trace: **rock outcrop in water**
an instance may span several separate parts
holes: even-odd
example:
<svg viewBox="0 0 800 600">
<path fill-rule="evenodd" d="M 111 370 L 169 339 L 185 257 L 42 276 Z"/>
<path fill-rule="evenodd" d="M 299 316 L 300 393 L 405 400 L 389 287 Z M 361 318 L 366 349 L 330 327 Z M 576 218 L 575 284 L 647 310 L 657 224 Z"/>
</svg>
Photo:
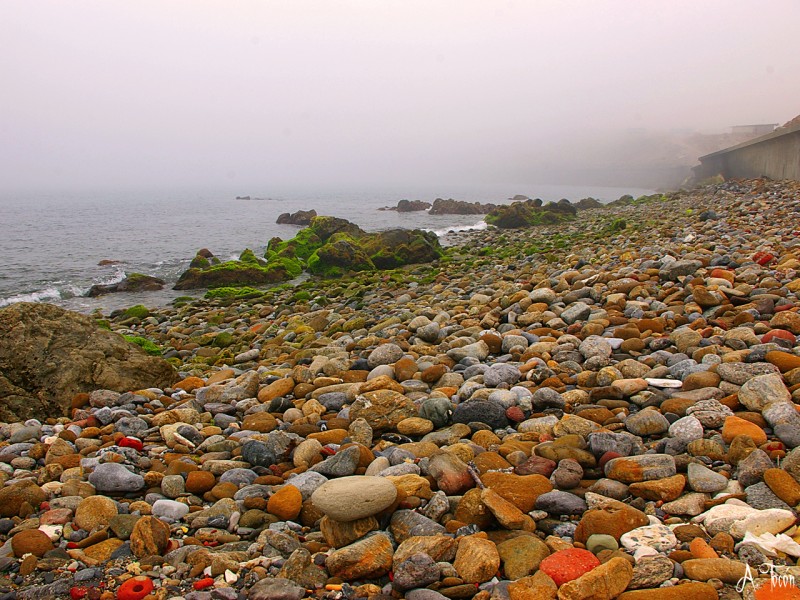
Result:
<svg viewBox="0 0 800 600">
<path fill-rule="evenodd" d="M 284 213 L 280 214 L 276 221 L 277 224 L 286 224 L 304 226 L 308 226 L 313 218 L 317 216 L 317 212 L 313 209 L 309 210 L 301 210 L 294 213 Z"/>
<path fill-rule="evenodd" d="M 429 262 L 441 256 L 441 249 L 436 234 L 419 230 L 394 229 L 370 234 L 347 220 L 334 217 L 313 217 L 310 226 L 299 231 L 295 237 L 285 241 L 278 238 L 271 239 L 263 260 L 247 249 L 237 261 L 215 262 L 212 255 L 198 253 L 189 269 L 181 275 L 174 290 L 268 284 L 292 279 L 304 271 L 328 277 L 337 276 L 349 271 L 365 271 L 394 268 L 408 264 Z"/>
<path fill-rule="evenodd" d="M 550 203 L 543 205 L 540 199 L 517 202 L 507 205 L 498 206 L 487 215 L 486 222 L 502 229 L 510 229 L 521 228 L 539 225 L 553 225 L 565 221 L 574 219 L 578 209 L 567 200 L 562 200 L 556 203 Z"/>
<path fill-rule="evenodd" d="M 403 213 L 412 212 L 417 212 L 427 210 L 432 206 L 428 201 L 415 200 L 411 201 L 407 199 L 401 199 L 395 207 L 385 207 L 378 209 L 383 211 L 387 210 L 391 211 L 395 211 Z"/>
<path fill-rule="evenodd" d="M 497 208 L 497 205 L 490 203 L 471 202 L 448 199 L 436 198 L 429 212 L 432 215 L 441 215 L 456 214 L 460 215 L 481 214 L 486 214 Z"/>
<path fill-rule="evenodd" d="M 212 255 L 206 250 L 199 252 L 192 261 L 190 268 L 181 274 L 173 289 L 178 290 L 185 290 L 237 286 L 270 284 L 288 280 L 299 275 L 301 269 L 297 266 L 284 262 L 269 264 L 255 255 L 252 250 L 246 249 L 240 256 L 238 260 L 222 261 Z"/>
<path fill-rule="evenodd" d="M 296 261 L 302 264 L 312 273 L 327 276 L 336 276 L 348 271 L 366 271 L 393 268 L 408 264 L 429 262 L 442 256 L 437 235 L 420 230 L 393 229 L 369 234 L 347 220 L 331 217 L 316 217 L 307 229 L 301 230 L 296 237 L 289 241 L 271 240 L 266 255 L 270 263 L 280 260 Z"/>
<path fill-rule="evenodd" d="M 68 414 L 72 398 L 75 394 L 105 388 L 121 392 L 145 388 L 169 386 L 177 380 L 176 370 L 165 360 L 149 356 L 137 346 L 126 341 L 118 334 L 102 329 L 89 317 L 48 304 L 18 303 L 0 310 L 0 420 L 11 421 L 64 416 Z"/>
<path fill-rule="evenodd" d="M 139 273 L 131 273 L 125 277 L 122 281 L 114 284 L 96 284 L 91 287 L 85 296 L 90 297 L 94 297 L 110 293 L 125 292 L 134 293 L 146 291 L 155 291 L 163 289 L 165 281 L 156 277 Z"/>
<path fill-rule="evenodd" d="M 403 199 L 399 201 L 397 207 L 397 212 L 413 212 L 427 210 L 433 206 L 429 202 L 418 200 L 411 201 Z"/>
</svg>

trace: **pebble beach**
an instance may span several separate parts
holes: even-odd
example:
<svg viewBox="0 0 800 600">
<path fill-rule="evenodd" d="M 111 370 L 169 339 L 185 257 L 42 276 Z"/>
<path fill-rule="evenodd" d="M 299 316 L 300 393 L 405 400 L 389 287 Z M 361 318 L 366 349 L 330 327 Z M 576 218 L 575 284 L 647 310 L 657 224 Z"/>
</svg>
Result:
<svg viewBox="0 0 800 600">
<path fill-rule="evenodd" d="M 796 527 L 800 487 L 800 183 L 758 179 L 625 200 L 578 212 L 575 221 L 520 229 L 454 232 L 441 238 L 447 251 L 433 263 L 280 286 L 235 298 L 180 299 L 171 306 L 92 315 L 115 332 L 144 339 L 178 372 L 170 386 L 114 391 L 100 388 L 73 395 L 64 417 L 0 423 L 0 598 L 251 600 L 347 599 L 622 600 L 800 599 L 800 531 Z"/>
</svg>

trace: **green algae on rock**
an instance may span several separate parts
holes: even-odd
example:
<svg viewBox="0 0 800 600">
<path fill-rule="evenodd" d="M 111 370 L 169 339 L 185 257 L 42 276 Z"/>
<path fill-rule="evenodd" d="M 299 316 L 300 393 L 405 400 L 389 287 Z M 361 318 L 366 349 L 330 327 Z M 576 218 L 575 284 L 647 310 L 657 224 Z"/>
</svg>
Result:
<svg viewBox="0 0 800 600">
<path fill-rule="evenodd" d="M 536 200 L 530 200 L 499 206 L 490 212 L 485 219 L 487 223 L 502 229 L 509 229 L 522 228 L 540 225 L 553 225 L 574 219 L 577 213 L 577 208 L 565 199 L 555 203 L 542 204 L 542 200 Z"/>
<path fill-rule="evenodd" d="M 347 271 L 367 271 L 379 269 L 390 269 L 409 264 L 429 262 L 438 259 L 443 253 L 435 234 L 418 230 L 393 229 L 375 233 L 367 233 L 354 224 L 336 217 L 314 217 L 309 227 L 302 230 L 291 240 L 284 241 L 277 238 L 271 240 L 266 255 L 270 263 L 280 258 L 303 262 L 310 272 L 328 277 L 339 276 Z"/>
<path fill-rule="evenodd" d="M 192 264 L 208 264 L 208 266 L 192 266 L 180 276 L 173 289 L 181 290 L 266 284 L 286 281 L 300 273 L 289 265 L 281 263 L 269 264 L 262 264 L 251 250 L 247 249 L 241 255 L 239 260 L 226 261 L 215 264 L 206 256 L 198 254 Z"/>
<path fill-rule="evenodd" d="M 204 296 L 205 299 L 240 299 L 257 297 L 263 294 L 263 292 L 249 286 L 244 286 L 238 287 L 235 286 L 231 287 L 223 287 L 210 289 Z"/>
<path fill-rule="evenodd" d="M 309 227 L 302 230 L 293 238 L 285 241 L 278 238 L 271 239 L 265 254 L 268 267 L 279 266 L 297 276 L 304 269 L 313 274 L 325 277 L 340 277 L 346 273 L 392 269 L 410 264 L 431 262 L 441 257 L 443 252 L 435 233 L 418 230 L 393 229 L 369 234 L 347 220 L 334 217 L 314 217 Z"/>
<path fill-rule="evenodd" d="M 128 342 L 136 345 L 143 349 L 149 356 L 162 356 L 162 351 L 155 343 L 148 339 L 140 336 L 133 336 L 123 335 L 123 338 Z"/>
<path fill-rule="evenodd" d="M 129 307 L 126 311 L 125 309 L 123 316 L 126 318 L 132 318 L 143 319 L 149 316 L 150 312 L 144 305 L 140 304 Z"/>
<path fill-rule="evenodd" d="M 220 263 L 208 250 L 200 250 L 188 269 L 181 275 L 173 289 L 178 290 L 262 285 L 287 281 L 298 276 L 305 270 L 324 277 L 339 277 L 348 272 L 371 271 L 378 269 L 390 269 L 409 264 L 434 261 L 443 255 L 436 234 L 419 230 L 396 229 L 375 233 L 368 233 L 349 221 L 337 217 L 317 216 L 312 219 L 309 226 L 299 231 L 291 240 L 270 239 L 263 260 L 250 249 L 243 251 L 238 260 Z"/>
</svg>

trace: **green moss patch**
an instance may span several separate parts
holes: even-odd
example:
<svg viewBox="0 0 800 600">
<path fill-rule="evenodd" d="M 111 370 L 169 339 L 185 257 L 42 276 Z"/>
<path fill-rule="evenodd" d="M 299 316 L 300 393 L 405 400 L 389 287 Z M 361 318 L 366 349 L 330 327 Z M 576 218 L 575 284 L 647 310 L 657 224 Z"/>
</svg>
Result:
<svg viewBox="0 0 800 600">
<path fill-rule="evenodd" d="M 502 229 L 512 229 L 546 225 L 554 225 L 574 219 L 577 213 L 577 208 L 566 200 L 547 204 L 542 206 L 538 200 L 529 200 L 522 202 L 515 202 L 509 205 L 500 206 L 490 212 L 485 219 L 487 223 Z"/>
<path fill-rule="evenodd" d="M 141 347 L 148 355 L 155 356 L 161 356 L 162 354 L 160 347 L 150 340 L 144 337 L 123 335 L 122 337 L 127 341 Z"/>
<path fill-rule="evenodd" d="M 124 313 L 124 318 L 135 318 L 142 319 L 147 318 L 150 314 L 149 310 L 143 305 L 139 304 L 129 307 Z"/>
<path fill-rule="evenodd" d="M 317 216 L 293 238 L 285 241 L 278 238 L 270 239 L 263 260 L 250 249 L 243 251 L 238 260 L 214 264 L 215 258 L 206 250 L 201 250 L 192 262 L 192 266 L 180 276 L 173 289 L 228 288 L 276 283 L 296 278 L 305 270 L 324 277 L 341 277 L 347 273 L 391 269 L 410 264 L 430 262 L 442 256 L 442 249 L 435 234 L 418 230 L 395 229 L 376 233 L 367 233 L 343 218 Z M 205 297 L 225 297 L 232 293 L 226 292 L 221 295 Z"/>
</svg>

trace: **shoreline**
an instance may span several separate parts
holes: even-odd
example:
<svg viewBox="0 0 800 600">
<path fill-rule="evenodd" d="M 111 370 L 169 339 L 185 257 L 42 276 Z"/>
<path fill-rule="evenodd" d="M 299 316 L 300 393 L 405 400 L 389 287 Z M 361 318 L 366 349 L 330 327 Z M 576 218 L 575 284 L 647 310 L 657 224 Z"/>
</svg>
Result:
<svg viewBox="0 0 800 600">
<path fill-rule="evenodd" d="M 296 226 L 274 224 L 278 212 L 316 208 L 319 213 L 345 218 L 370 230 L 398 227 L 438 230 L 476 224 L 481 215 L 431 216 L 415 213 L 380 212 L 378 208 L 387 201 L 401 197 L 396 191 L 387 190 L 382 193 L 333 191 L 327 194 L 286 194 L 278 200 L 262 203 L 238 201 L 223 214 L 219 213 L 220 200 L 213 194 L 142 194 L 67 195 L 63 205 L 57 205 L 52 197 L 42 199 L 47 212 L 34 214 L 27 207 L 37 205 L 37 196 L 33 195 L 24 204 L 11 202 L 9 220 L 18 224 L 34 220 L 26 239 L 12 237 L 0 244 L 0 249 L 8 258 L 0 293 L 0 304 L 11 298 L 18 300 L 44 299 L 81 312 L 90 312 L 98 305 L 90 301 L 82 301 L 79 296 L 93 285 L 113 283 L 123 277 L 122 272 L 139 272 L 170 280 L 176 279 L 187 266 L 199 248 L 208 248 L 218 256 L 227 258 L 237 256 L 247 247 L 262 249 L 270 238 L 277 235 L 285 239 L 297 232 Z M 596 189 L 567 186 L 529 186 L 551 195 L 558 194 L 577 199 L 590 192 L 610 200 L 626 192 L 638 194 L 647 190 Z M 137 206 L 141 208 L 136 214 L 137 229 L 145 233 L 141 239 L 117 222 L 117 215 Z M 452 192 L 468 201 L 482 197 L 481 192 L 454 188 Z M 97 263 L 109 259 L 120 262 L 101 268 Z M 211 227 L 203 215 L 215 215 L 215 223 Z M 493 189 L 485 191 L 489 199 L 500 191 Z M 41 249 L 36 246 L 40 238 L 47 241 Z M 116 308 L 120 304 L 113 299 L 109 304 Z"/>
</svg>

